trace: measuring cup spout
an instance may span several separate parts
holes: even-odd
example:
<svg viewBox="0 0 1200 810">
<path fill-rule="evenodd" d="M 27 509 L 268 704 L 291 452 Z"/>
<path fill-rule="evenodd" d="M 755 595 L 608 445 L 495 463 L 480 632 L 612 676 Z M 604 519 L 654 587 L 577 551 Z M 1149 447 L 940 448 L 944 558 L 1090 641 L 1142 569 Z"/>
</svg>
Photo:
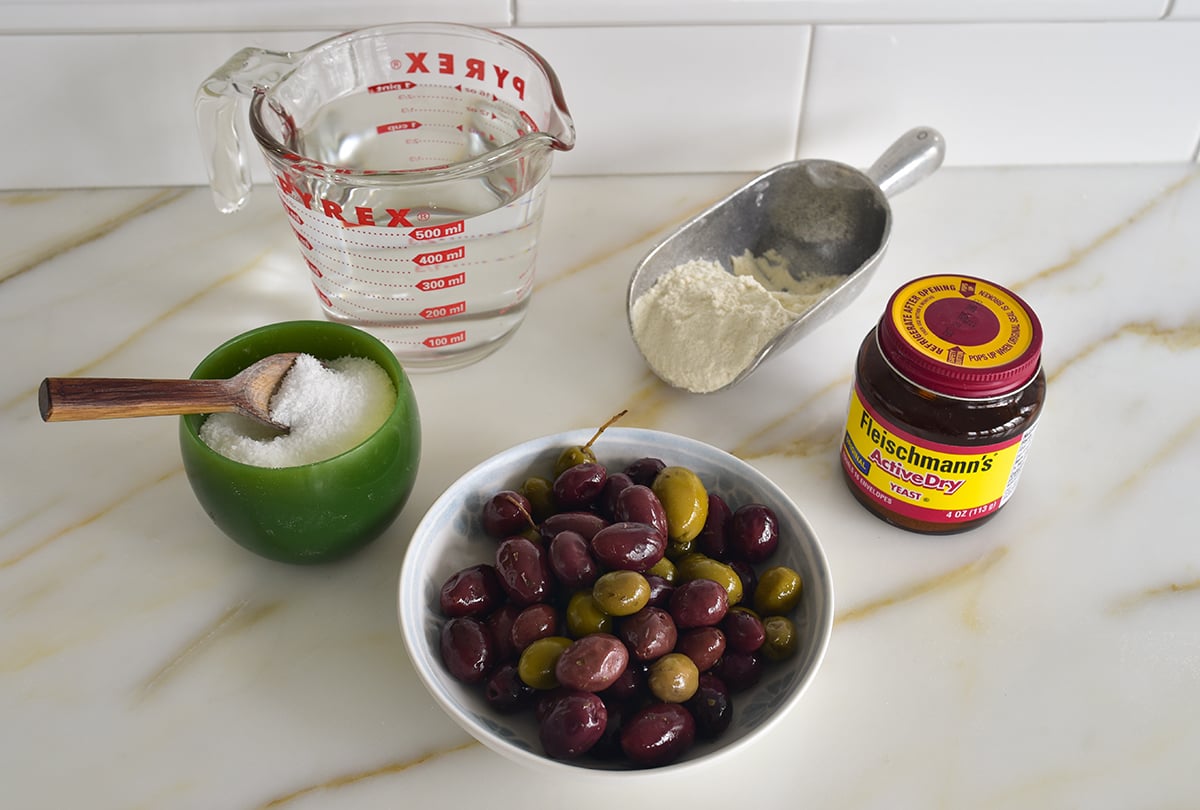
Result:
<svg viewBox="0 0 1200 810">
<path fill-rule="evenodd" d="M 224 214 L 240 210 L 248 199 L 252 183 L 245 129 L 247 102 L 254 93 L 270 89 L 294 63 L 294 54 L 246 47 L 237 53 L 205 80 L 197 91 L 194 102 L 194 112 L 215 204 Z"/>
</svg>

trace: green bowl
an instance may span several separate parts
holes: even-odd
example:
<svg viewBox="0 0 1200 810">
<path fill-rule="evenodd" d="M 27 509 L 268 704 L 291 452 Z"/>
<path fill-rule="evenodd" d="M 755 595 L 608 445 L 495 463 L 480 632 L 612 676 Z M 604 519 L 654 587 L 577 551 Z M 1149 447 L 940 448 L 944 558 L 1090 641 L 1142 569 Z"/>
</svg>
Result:
<svg viewBox="0 0 1200 810">
<path fill-rule="evenodd" d="M 346 557 L 376 539 L 398 516 L 413 489 L 420 459 L 420 427 L 418 409 L 409 379 L 394 354 L 381 341 L 357 328 L 325 321 L 293 321 L 263 326 L 233 338 L 210 353 L 191 374 L 196 379 L 227 378 L 266 356 L 281 352 L 303 352 L 327 361 L 346 356 L 369 357 L 388 373 L 398 394 L 395 408 L 385 423 L 363 443 L 337 456 L 311 464 L 282 468 L 267 468 L 248 465 L 224 457 L 207 446 L 198 436 L 204 415 L 182 416 L 179 433 L 183 463 L 190 484 L 203 509 L 224 533 L 250 551 L 276 561 L 306 564 L 326 562 Z"/>
</svg>

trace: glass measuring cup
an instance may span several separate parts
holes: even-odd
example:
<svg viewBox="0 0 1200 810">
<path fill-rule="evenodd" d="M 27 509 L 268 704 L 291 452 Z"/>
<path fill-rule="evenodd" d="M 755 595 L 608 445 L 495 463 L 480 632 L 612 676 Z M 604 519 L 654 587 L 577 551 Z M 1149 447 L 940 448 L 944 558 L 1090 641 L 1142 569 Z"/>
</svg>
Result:
<svg viewBox="0 0 1200 810">
<path fill-rule="evenodd" d="M 196 94 L 196 116 L 217 208 L 230 213 L 244 206 L 251 189 L 244 134 L 244 101 L 249 101 L 249 128 L 271 171 L 320 304 L 328 319 L 351 324 L 377 335 L 412 370 L 454 368 L 478 360 L 501 346 L 523 322 L 533 285 L 536 250 L 552 153 L 572 149 L 575 131 L 554 70 L 533 50 L 506 35 L 461 24 L 402 23 L 349 32 L 293 53 L 243 48 L 202 83 Z"/>
</svg>

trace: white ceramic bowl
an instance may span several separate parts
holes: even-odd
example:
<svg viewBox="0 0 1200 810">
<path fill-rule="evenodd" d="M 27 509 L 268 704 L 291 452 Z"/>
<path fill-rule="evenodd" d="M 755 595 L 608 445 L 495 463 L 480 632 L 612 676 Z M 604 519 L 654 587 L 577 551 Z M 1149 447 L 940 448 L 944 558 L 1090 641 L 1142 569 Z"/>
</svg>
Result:
<svg viewBox="0 0 1200 810">
<path fill-rule="evenodd" d="M 634 460 L 648 455 L 695 470 L 709 491 L 722 495 L 732 510 L 745 503 L 760 502 L 775 510 L 779 523 L 781 543 L 769 563 L 791 566 L 803 579 L 802 599 L 794 616 L 801 639 L 797 654 L 786 662 L 769 665 L 755 688 L 733 695 L 734 712 L 731 726 L 714 742 L 698 742 L 688 753 L 671 765 L 642 770 L 586 757 L 569 761 L 554 760 L 543 753 L 532 711 L 508 716 L 492 710 L 485 701 L 482 684 L 468 685 L 453 678 L 443 666 L 439 651 L 440 628 L 445 621 L 438 608 L 440 587 L 450 575 L 469 565 L 494 561 L 496 542 L 480 529 L 480 511 L 485 500 L 502 489 L 517 489 L 529 475 L 547 475 L 562 448 L 587 442 L 594 430 L 580 430 L 536 439 L 509 449 L 481 463 L 452 484 L 432 506 L 416 528 L 402 566 L 399 591 L 399 617 L 407 649 L 422 681 L 442 708 L 469 733 L 494 751 L 523 764 L 570 773 L 654 774 L 698 766 L 736 748 L 747 745 L 788 714 L 818 671 L 831 635 L 834 606 L 833 590 L 826 559 L 816 536 L 798 508 L 782 490 L 752 466 L 723 451 L 693 439 L 653 430 L 609 428 L 592 447 L 599 461 L 615 473 Z"/>
</svg>

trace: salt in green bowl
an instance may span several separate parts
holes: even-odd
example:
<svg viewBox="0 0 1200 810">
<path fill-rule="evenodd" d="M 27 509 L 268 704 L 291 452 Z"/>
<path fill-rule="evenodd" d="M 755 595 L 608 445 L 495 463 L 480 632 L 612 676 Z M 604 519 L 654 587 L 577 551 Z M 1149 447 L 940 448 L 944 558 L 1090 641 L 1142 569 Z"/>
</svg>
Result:
<svg viewBox="0 0 1200 810">
<path fill-rule="evenodd" d="M 395 521 L 411 493 L 419 466 L 421 437 L 418 409 L 408 377 L 394 354 L 378 339 L 355 327 L 324 321 L 294 321 L 263 326 L 233 338 L 214 350 L 196 368 L 191 378 L 206 379 L 227 378 L 270 354 L 299 351 L 327 361 L 346 356 L 368 357 L 388 372 L 397 392 L 396 406 L 384 424 L 361 444 L 337 456 L 311 464 L 281 468 L 254 467 L 224 457 L 207 446 L 198 435 L 204 415 L 182 416 L 179 433 L 183 463 L 190 485 L 206 513 L 225 534 L 250 551 L 272 560 L 301 564 L 322 563 L 344 558 L 373 541 Z"/>
</svg>

